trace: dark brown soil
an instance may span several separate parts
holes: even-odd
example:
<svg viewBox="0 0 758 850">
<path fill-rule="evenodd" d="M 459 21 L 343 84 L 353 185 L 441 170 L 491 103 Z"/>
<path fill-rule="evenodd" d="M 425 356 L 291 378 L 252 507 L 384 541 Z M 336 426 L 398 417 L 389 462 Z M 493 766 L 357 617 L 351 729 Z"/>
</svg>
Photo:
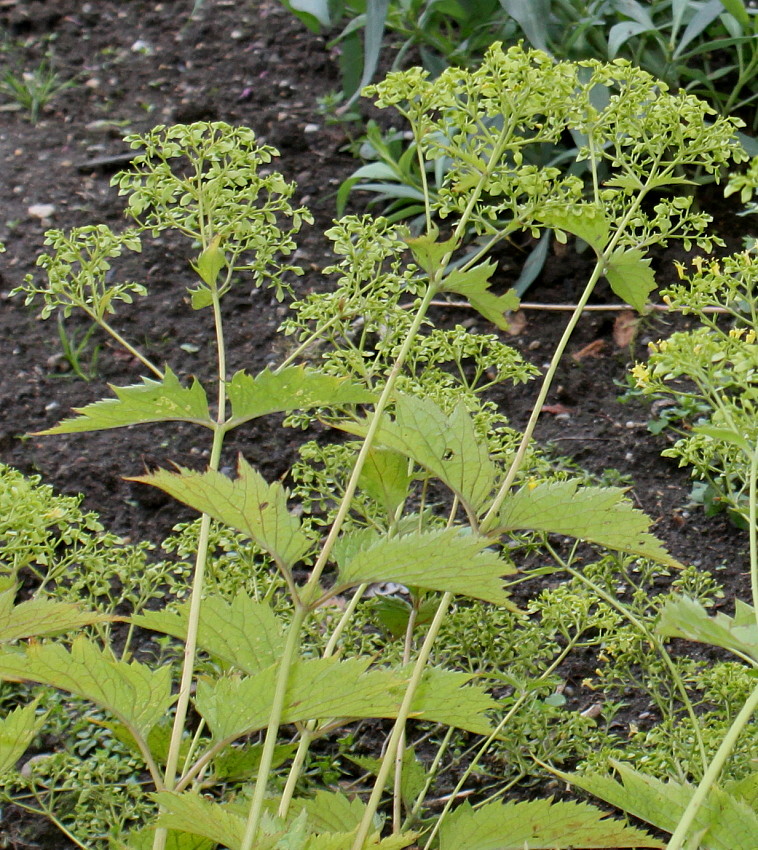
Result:
<svg viewBox="0 0 758 850">
<path fill-rule="evenodd" d="M 0 32 L 7 37 L 4 64 L 17 74 L 35 69 L 48 48 L 53 50 L 57 72 L 77 83 L 53 99 L 35 126 L 8 102 L 0 107 L 0 159 L 3 181 L 0 239 L 8 247 L 0 262 L 0 460 L 27 473 L 39 473 L 62 493 L 84 492 L 86 507 L 99 511 L 110 528 L 133 539 L 161 539 L 187 512 L 158 493 L 126 482 L 123 477 L 169 462 L 201 466 L 208 447 L 203 435 L 189 427 L 138 428 L 60 438 L 23 435 L 53 425 L 72 408 L 108 395 L 106 384 L 124 385 L 139 381 L 140 369 L 103 339 L 95 379 L 85 384 L 67 372 L 54 319 L 44 322 L 9 293 L 34 269 L 47 227 L 67 228 L 103 222 L 118 227 L 123 205 L 109 181 L 114 168 L 97 162 L 126 152 L 121 136 L 163 124 L 207 119 L 247 125 L 282 152 L 277 168 L 299 184 L 298 199 L 312 208 L 317 224 L 302 233 L 298 258 L 307 273 L 296 285 L 303 291 L 324 286 L 319 270 L 330 262 L 324 231 L 334 215 L 336 187 L 357 165 L 345 148 L 349 140 L 346 128 L 325 122 L 316 100 L 339 87 L 337 60 L 323 38 L 310 33 L 273 0 L 206 0 L 192 17 L 192 1 L 112 0 L 0 0 Z M 689 506 L 689 476 L 658 456 L 666 441 L 646 433 L 647 410 L 635 404 L 621 405 L 617 399 L 634 353 L 614 343 L 612 313 L 591 313 L 583 319 L 570 351 L 576 353 L 597 340 L 595 355 L 566 360 L 537 435 L 593 473 L 613 468 L 632 482 L 633 498 L 655 519 L 655 530 L 679 559 L 711 569 L 728 564 L 718 575 L 740 593 L 747 589 L 745 538 L 722 518 L 706 519 L 701 510 Z M 132 273 L 147 284 L 153 297 L 119 313 L 120 328 L 183 376 L 203 370 L 211 336 L 203 313 L 193 312 L 184 293 L 193 278 L 184 249 L 166 243 L 148 246 Z M 269 363 L 283 309 L 268 295 L 239 290 L 227 300 L 232 367 L 256 372 Z M 267 419 L 249 428 L 228 445 L 226 464 L 240 451 L 271 480 L 286 473 L 302 435 Z M 587 266 L 570 253 L 551 257 L 543 275 L 529 292 L 529 300 L 552 304 L 574 301 Z M 507 340 L 540 366 L 548 360 L 567 319 L 565 312 L 528 311 L 526 326 Z M 537 389 L 530 387 L 503 395 L 502 405 L 515 426 L 524 425 Z M 666 319 L 645 319 L 636 340 L 636 353 L 644 352 L 646 342 L 668 333 Z M 18 847 L 12 826 L 0 826 L 0 846 Z M 35 216 L 35 205 L 53 205 L 47 221 Z M 81 335 L 88 326 L 71 318 L 70 332 Z M 665 277 L 670 262 L 661 260 L 658 271 Z M 461 310 L 455 321 L 471 320 L 471 315 Z M 190 347 L 177 362 L 178 344 Z M 510 272 L 504 267 L 501 283 L 504 289 Z"/>
</svg>

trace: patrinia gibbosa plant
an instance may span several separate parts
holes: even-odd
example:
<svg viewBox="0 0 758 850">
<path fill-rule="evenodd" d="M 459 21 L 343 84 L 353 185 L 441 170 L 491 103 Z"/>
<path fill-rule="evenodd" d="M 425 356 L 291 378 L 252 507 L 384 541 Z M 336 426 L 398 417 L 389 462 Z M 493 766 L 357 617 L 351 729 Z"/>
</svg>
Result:
<svg viewBox="0 0 758 850">
<path fill-rule="evenodd" d="M 257 142 L 252 131 L 220 124 L 161 127 L 127 140 L 138 152 L 129 171 L 114 178 L 134 226 L 118 233 L 102 225 L 47 233 L 51 252 L 40 259 L 47 283 L 26 282 L 27 299 L 43 299 L 43 314 L 81 309 L 136 357 L 148 374 L 43 433 L 62 434 L 160 422 L 191 422 L 207 432 L 211 455 L 205 470 L 158 471 L 136 479 L 165 491 L 200 512 L 194 573 L 185 604 L 133 615 L 130 626 L 182 642 L 181 661 L 154 668 L 95 638 L 90 626 L 103 616 L 44 598 L 13 604 L 14 587 L 7 587 L 1 633 L 0 677 L 50 685 L 97 704 L 140 755 L 156 814 L 142 829 L 111 837 L 113 847 L 347 850 L 367 848 L 659 847 L 657 840 L 582 803 L 465 804 L 437 815 L 403 799 L 407 724 L 430 721 L 496 740 L 508 721 L 483 683 L 427 662 L 454 596 L 509 605 L 502 578 L 518 570 L 519 534 L 560 535 L 674 565 L 622 491 L 537 474 L 531 444 L 535 422 L 572 331 L 597 282 L 605 276 L 618 295 L 641 311 L 655 285 L 646 250 L 677 239 L 709 249 L 708 217 L 694 208 L 690 194 L 675 194 L 693 168 L 713 173 L 744 156 L 734 139 L 736 122 L 715 117 L 697 98 L 673 93 L 628 63 L 556 63 L 544 54 L 494 46 L 476 72 L 450 68 L 432 82 L 420 68 L 394 74 L 370 90 L 381 107 L 394 107 L 408 120 L 424 176 L 426 163 L 445 156 L 450 166 L 433 202 L 427 192 L 424 233 L 416 237 L 382 219 L 346 217 L 328 231 L 337 259 L 329 270 L 337 285 L 294 302 L 281 330 L 290 346 L 278 365 L 255 374 L 229 366 L 235 358 L 224 342 L 224 297 L 233 286 L 269 287 L 282 299 L 298 269 L 288 260 L 308 213 L 290 202 L 296 188 L 269 167 L 275 150 Z M 517 297 L 491 291 L 497 265 L 487 254 L 516 230 L 584 239 L 596 256 L 595 267 L 549 366 L 524 433 L 510 430 L 485 392 L 494 381 L 526 381 L 534 371 L 496 337 L 434 328 L 432 302 L 449 293 L 464 299 L 496 328 L 504 328 Z M 216 374 L 187 381 L 118 334 L 115 306 L 149 294 L 141 284 L 111 282 L 111 267 L 123 252 L 139 251 L 143 235 L 176 230 L 197 247 L 191 306 L 207 313 L 216 351 Z M 324 421 L 348 438 L 325 453 L 328 476 L 304 460 L 297 475 L 301 517 L 282 483 L 268 481 L 242 457 L 232 478 L 220 470 L 224 439 L 232 430 L 273 413 L 286 413 L 294 426 Z M 297 789 L 313 743 L 362 718 L 384 718 L 389 728 L 371 792 L 355 798 L 329 788 L 304 798 Z M 341 637 L 372 583 L 391 581 L 408 587 L 418 604 L 407 611 L 403 665 L 341 654 Z M 286 596 L 222 598 L 206 591 L 206 572 L 214 520 L 253 539 L 260 560 L 280 576 Z M 563 170 L 525 165 L 527 148 L 556 144 L 568 130 L 586 139 L 577 156 L 589 165 L 590 186 Z M 10 769 L 41 724 L 33 704 L 4 718 L 1 764 Z M 338 597 L 347 603 L 321 647 L 313 648 L 307 628 L 326 603 Z M 231 790 L 216 768 L 230 752 L 258 747 L 243 781 Z M 481 236 L 476 251 L 459 257 L 465 231 Z M 308 492 L 308 480 L 333 482 L 332 492 Z M 413 626 L 423 603 L 430 616 L 423 630 Z M 167 741 L 156 734 L 167 713 L 172 721 Z"/>
</svg>

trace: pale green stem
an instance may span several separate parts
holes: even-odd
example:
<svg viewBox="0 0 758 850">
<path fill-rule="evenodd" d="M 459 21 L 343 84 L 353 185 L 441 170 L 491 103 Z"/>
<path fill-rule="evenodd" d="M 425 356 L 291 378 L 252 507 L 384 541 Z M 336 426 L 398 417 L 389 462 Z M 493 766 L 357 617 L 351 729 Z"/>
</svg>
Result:
<svg viewBox="0 0 758 850">
<path fill-rule="evenodd" d="M 383 792 L 392 769 L 411 709 L 412 703 L 417 691 L 439 630 L 453 598 L 453 594 L 447 591 L 442 597 L 426 637 L 417 657 L 410 680 L 399 709 L 398 714 L 367 805 L 352 846 L 352 850 L 362 850 L 371 830 L 374 816 L 378 808 Z"/>
<path fill-rule="evenodd" d="M 211 517 L 204 513 L 201 519 L 188 617 L 187 636 L 185 641 L 183 666 L 164 777 L 164 788 L 170 792 L 175 786 L 182 739 L 184 733 L 194 677 L 200 614 L 204 590 L 204 581 L 208 555 Z M 216 425 L 214 429 L 209 468 L 214 471 L 218 469 L 225 432 L 223 425 L 226 414 L 226 362 L 223 330 L 219 298 L 214 290 L 213 295 L 213 307 L 217 346 L 218 376 L 218 405 Z M 165 850 L 167 830 L 159 827 L 154 834 L 153 850 Z"/>
<path fill-rule="evenodd" d="M 54 813 L 43 806 L 41 800 L 35 794 L 35 798 L 40 804 L 40 808 L 29 805 L 19 800 L 14 800 L 14 803 L 19 807 L 32 814 L 38 815 L 51 821 L 54 826 L 59 830 L 74 844 L 82 850 L 89 850 L 88 846 L 84 844 L 56 817 Z"/>
<path fill-rule="evenodd" d="M 553 381 L 556 372 L 575 328 L 581 317 L 583 310 L 603 272 L 605 260 L 599 259 L 553 355 L 518 448 L 509 468 L 507 475 L 481 524 L 482 531 L 486 533 L 496 521 L 499 510 L 508 494 L 522 465 L 533 436 L 535 428 Z"/>
<path fill-rule="evenodd" d="M 596 284 L 605 271 L 605 267 L 627 226 L 639 208 L 647 192 L 644 187 L 636 197 L 596 264 L 591 276 L 560 340 L 549 366 L 520 443 L 506 476 L 480 526 L 485 534 L 496 521 L 497 515 L 511 488 L 522 466 L 542 409 L 558 367 L 570 339 Z M 648 184 L 658 177 L 658 160 L 651 165 Z"/>
<path fill-rule="evenodd" d="M 414 132 L 417 156 L 422 184 L 427 232 L 431 232 L 432 226 L 431 209 L 424 155 L 422 147 L 422 135 L 416 132 L 416 128 L 414 126 Z"/>
<path fill-rule="evenodd" d="M 595 155 L 595 147 L 593 134 L 588 134 L 588 142 L 590 153 L 590 158 L 593 189 L 593 198 L 596 205 L 600 205 L 600 197 L 598 176 L 597 159 Z"/>
<path fill-rule="evenodd" d="M 395 759 L 395 770 L 393 792 L 393 833 L 399 832 L 402 821 L 402 794 L 403 756 L 406 745 L 406 731 L 403 727 L 399 739 Z M 414 631 L 418 610 L 415 604 L 410 613 L 406 630 L 403 655 L 403 665 L 408 665 L 411 659 Z"/>
<path fill-rule="evenodd" d="M 299 644 L 301 629 L 308 612 L 306 607 L 298 605 L 293 612 L 277 675 L 277 679 L 255 786 L 240 850 L 253 850 L 258 834 L 268 782 L 282 718 L 287 686 L 291 669 L 295 661 Z"/>
<path fill-rule="evenodd" d="M 279 817 L 283 819 L 287 817 L 297 782 L 299 778 L 319 721 L 311 720 L 307 724 L 301 735 L 297 751 L 293 760 L 282 795 L 278 811 Z M 323 657 L 327 658 L 332 656 L 336 648 L 339 638 L 350 621 L 368 585 L 362 583 L 356 590 L 350 602 L 344 611 L 323 652 Z"/>
<path fill-rule="evenodd" d="M 182 771 L 182 777 L 190 769 L 197 750 L 197 747 L 202 734 L 205 729 L 205 719 L 201 718 L 200 722 L 199 722 L 186 756 Z"/>
<path fill-rule="evenodd" d="M 757 491 L 758 471 L 758 446 L 752 453 L 749 477 L 749 537 L 750 567 L 752 598 L 755 620 L 758 624 L 758 495 Z"/>
<path fill-rule="evenodd" d="M 427 772 L 424 787 L 415 801 L 411 811 L 402 825 L 400 831 L 410 828 L 416 819 L 421 809 L 431 787 L 438 774 L 443 757 L 456 730 L 454 727 L 448 727 L 444 737 Z"/>
<path fill-rule="evenodd" d="M 319 582 L 349 511 L 357 488 L 359 478 L 379 428 L 382 416 L 391 399 L 394 388 L 414 340 L 420 328 L 435 292 L 435 286 L 430 282 L 378 401 L 338 510 L 324 544 L 301 596 L 307 606 L 318 597 Z M 284 695 L 292 659 L 288 660 L 286 654 L 282 660 L 277 681 L 277 690 L 268 725 L 262 758 L 241 850 L 251 850 L 257 836 L 267 782 L 279 728 Z M 297 607 L 290 628 L 288 643 L 292 639 L 292 652 L 294 653 L 302 626 L 308 611 L 307 607 Z"/>
<path fill-rule="evenodd" d="M 733 750 L 742 731 L 758 709 L 758 686 L 751 694 L 736 717 L 709 765 L 703 777 L 690 800 L 665 850 L 683 850 L 687 837 L 700 809 L 705 802 L 709 793 L 716 782 Z"/>
<path fill-rule="evenodd" d="M 95 321 L 109 334 L 125 349 L 143 364 L 147 368 L 161 381 L 164 377 L 164 373 L 147 358 L 133 346 L 107 322 L 103 319 L 99 319 L 95 318 Z"/>
<path fill-rule="evenodd" d="M 324 331 L 342 319 L 342 315 L 335 315 L 316 331 L 312 333 L 295 348 L 277 367 L 274 371 L 278 373 L 282 371 L 301 356 L 312 344 L 322 336 Z"/>
<path fill-rule="evenodd" d="M 435 294 L 435 287 L 431 282 L 423 297 L 407 335 L 390 373 L 381 395 L 376 404 L 367 432 L 357 458 L 338 510 L 318 559 L 314 565 L 311 575 L 303 593 L 303 598 L 307 603 L 317 591 L 319 581 L 349 512 L 359 479 L 379 428 L 383 414 L 391 399 L 397 381 L 411 347 L 426 315 L 429 305 Z"/>
</svg>

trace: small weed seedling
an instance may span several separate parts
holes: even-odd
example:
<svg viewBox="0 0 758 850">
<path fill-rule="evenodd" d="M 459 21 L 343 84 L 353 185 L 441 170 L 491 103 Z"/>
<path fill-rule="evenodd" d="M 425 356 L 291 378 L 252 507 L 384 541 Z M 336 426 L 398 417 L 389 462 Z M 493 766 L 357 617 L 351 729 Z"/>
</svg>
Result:
<svg viewBox="0 0 758 850">
<path fill-rule="evenodd" d="M 47 58 L 31 71 L 25 71 L 18 73 L 8 69 L 0 78 L 0 93 L 18 103 L 22 108 L 26 110 L 32 123 L 37 123 L 42 109 L 54 98 L 63 91 L 75 85 L 74 80 L 65 80 L 54 70 L 51 59 Z"/>
</svg>

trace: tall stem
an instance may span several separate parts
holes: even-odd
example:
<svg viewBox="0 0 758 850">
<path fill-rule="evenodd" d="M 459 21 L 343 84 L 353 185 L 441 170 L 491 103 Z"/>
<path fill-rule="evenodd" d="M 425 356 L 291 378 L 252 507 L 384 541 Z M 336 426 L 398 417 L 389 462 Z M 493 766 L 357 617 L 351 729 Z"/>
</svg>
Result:
<svg viewBox="0 0 758 850">
<path fill-rule="evenodd" d="M 307 608 L 299 604 L 294 610 L 278 671 L 274 695 L 256 781 L 245 830 L 240 850 L 252 850 L 257 838 L 267 787 L 280 727 L 289 675 L 297 654 L 301 629 L 307 614 Z"/>
<path fill-rule="evenodd" d="M 286 687 L 302 627 L 308 612 L 308 607 L 319 595 L 319 582 L 350 509 L 360 476 L 380 425 L 382 417 L 391 399 L 397 381 L 414 340 L 421 326 L 436 291 L 435 284 L 431 280 L 391 370 L 381 395 L 376 404 L 371 421 L 329 533 L 301 595 L 304 604 L 297 605 L 290 627 L 287 644 L 279 669 L 275 696 L 269 720 L 262 757 L 241 850 L 251 850 L 257 837 L 267 783 L 280 724 Z M 306 755 L 304 751 L 300 753 L 301 759 Z"/>
<path fill-rule="evenodd" d="M 758 494 L 757 490 L 758 468 L 758 446 L 752 452 L 749 476 L 749 542 L 751 586 L 754 615 L 758 624 Z"/>
<path fill-rule="evenodd" d="M 204 513 L 201 519 L 188 617 L 187 636 L 185 642 L 182 671 L 164 777 L 164 789 L 170 791 L 175 788 L 182 738 L 184 733 L 194 675 L 200 614 L 204 588 L 205 571 L 208 559 L 211 517 Z M 213 308 L 217 347 L 218 378 L 217 413 L 208 468 L 215 471 L 219 466 L 224 437 L 226 432 L 223 426 L 226 414 L 226 360 L 223 330 L 219 298 L 214 290 L 213 295 Z M 159 827 L 154 834 L 153 850 L 165 850 L 167 831 Z"/>
<path fill-rule="evenodd" d="M 381 764 L 367 805 L 352 846 L 352 850 L 362 850 L 372 826 L 374 816 L 377 810 L 389 776 L 393 766 L 411 709 L 412 702 L 415 696 L 438 633 L 453 598 L 453 593 L 447 592 L 442 596 L 429 630 L 417 657 L 409 683 L 407 687 Z"/>
<path fill-rule="evenodd" d="M 364 440 L 357 458 L 338 510 L 318 559 L 314 565 L 312 572 L 303 594 L 303 599 L 307 601 L 317 592 L 318 584 L 349 511 L 357 488 L 359 479 L 379 428 L 383 414 L 387 407 L 394 391 L 395 385 L 404 365 L 410 349 L 427 313 L 431 301 L 436 293 L 436 288 L 431 282 L 422 299 L 415 316 L 389 375 L 380 397 L 377 402 Z"/>
<path fill-rule="evenodd" d="M 318 720 L 310 720 L 302 731 L 297 751 L 293 760 L 282 795 L 278 811 L 279 817 L 283 819 L 287 817 L 297 782 L 301 774 L 306 757 L 318 726 Z M 355 591 L 351 600 L 343 613 L 324 650 L 322 657 L 327 658 L 333 655 L 340 637 L 349 622 L 369 584 L 361 584 Z"/>
<path fill-rule="evenodd" d="M 537 422 L 568 343 L 587 303 L 604 269 L 604 260 L 600 258 L 597 263 L 553 355 L 518 448 L 509 468 L 508 473 L 481 524 L 482 531 L 486 533 L 496 520 L 499 510 L 508 494 L 521 467 L 532 439 Z"/>
<path fill-rule="evenodd" d="M 756 687 L 741 709 L 721 743 L 707 770 L 689 802 L 665 850 L 683 850 L 689 833 L 700 809 L 705 802 L 710 792 L 735 746 L 739 736 L 758 708 L 758 687 Z"/>
</svg>

